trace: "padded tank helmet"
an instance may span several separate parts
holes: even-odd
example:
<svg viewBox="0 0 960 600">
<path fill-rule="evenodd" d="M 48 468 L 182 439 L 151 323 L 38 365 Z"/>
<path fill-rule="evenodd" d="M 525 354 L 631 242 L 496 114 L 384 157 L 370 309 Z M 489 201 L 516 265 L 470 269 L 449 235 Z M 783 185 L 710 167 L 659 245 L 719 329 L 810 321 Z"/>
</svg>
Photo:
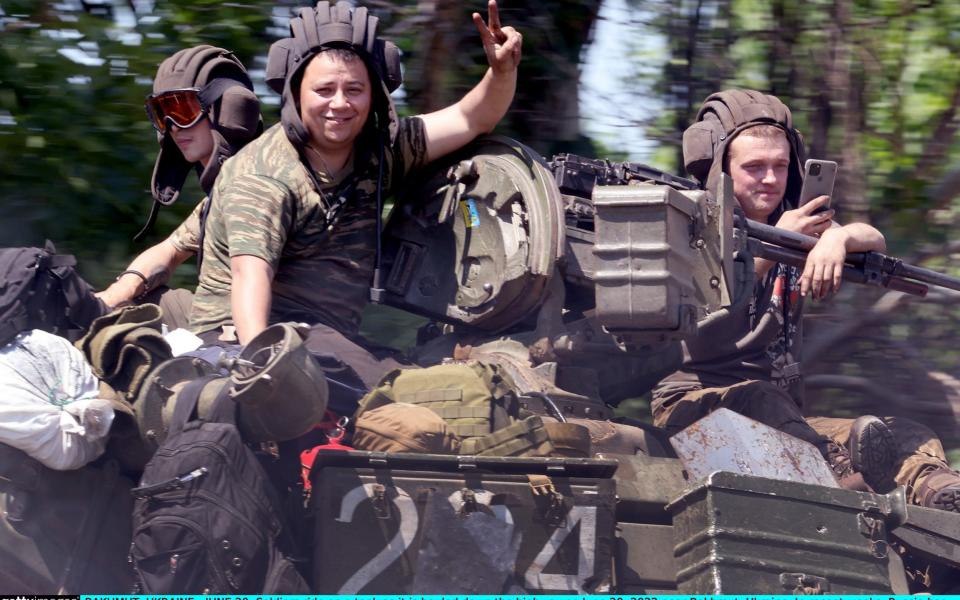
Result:
<svg viewBox="0 0 960 600">
<path fill-rule="evenodd" d="M 686 171 L 708 190 L 714 190 L 718 184 L 729 145 L 734 138 L 745 130 L 763 124 L 773 125 L 783 130 L 791 147 L 791 159 L 784 208 L 795 207 L 802 182 L 802 164 L 804 160 L 804 147 L 801 134 L 793 127 L 792 116 L 789 108 L 774 96 L 751 90 L 738 90 L 734 89 L 712 94 L 705 99 L 693 124 L 685 130 L 683 137 L 683 154 Z M 776 211 L 770 218 L 778 218 L 781 211 Z"/>
<path fill-rule="evenodd" d="M 187 88 L 199 88 L 200 101 L 207 113 L 214 139 L 214 151 L 200 175 L 201 188 L 209 194 L 223 161 L 259 135 L 263 129 L 259 100 L 254 92 L 250 77 L 241 62 L 230 51 L 208 45 L 201 45 L 179 51 L 160 64 L 153 85 L 154 93 Z M 152 193 L 156 202 L 166 205 L 174 204 L 190 169 L 195 166 L 185 159 L 169 134 L 159 134 L 161 148 L 156 161 L 151 184 Z"/>
<path fill-rule="evenodd" d="M 305 146 L 311 139 L 298 111 L 297 87 L 306 66 L 314 56 L 327 49 L 340 48 L 352 50 L 364 60 L 372 79 L 379 79 L 381 86 L 374 85 L 375 95 L 374 112 L 380 128 L 393 140 L 396 136 L 397 119 L 388 95 L 401 85 L 400 52 L 396 45 L 377 36 L 378 18 L 369 14 L 365 7 L 351 8 L 345 1 L 334 5 L 327 1 L 321 1 L 313 8 L 301 8 L 290 21 L 290 36 L 276 41 L 270 48 L 266 73 L 266 83 L 282 97 L 281 120 L 289 140 L 298 148 Z"/>
</svg>

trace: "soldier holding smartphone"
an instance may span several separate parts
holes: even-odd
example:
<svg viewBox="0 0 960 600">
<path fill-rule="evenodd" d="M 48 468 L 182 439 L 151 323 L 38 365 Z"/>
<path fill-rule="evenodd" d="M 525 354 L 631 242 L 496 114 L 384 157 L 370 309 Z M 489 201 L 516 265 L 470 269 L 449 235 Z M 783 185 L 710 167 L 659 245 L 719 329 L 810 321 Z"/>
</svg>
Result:
<svg viewBox="0 0 960 600">
<path fill-rule="evenodd" d="M 777 98 L 753 91 L 733 90 L 710 95 L 699 112 L 698 119 L 684 134 L 684 158 L 688 172 L 708 189 L 716 190 L 722 172 L 732 177 L 736 201 L 749 219 L 820 238 L 802 270 L 772 261 L 754 259 L 755 289 L 701 323 L 696 337 L 683 342 L 684 362 L 680 370 L 661 381 L 653 393 L 654 423 L 670 432 L 680 430 L 717 408 L 728 408 L 807 441 L 819 449 L 841 481 L 855 487 L 854 470 L 876 491 L 889 492 L 895 484 L 906 486 L 910 503 L 960 512 L 960 476 L 947 465 L 942 444 L 928 427 L 907 419 L 864 416 L 854 420 L 803 416 L 803 383 L 801 359 L 803 296 L 823 297 L 837 290 L 847 252 L 885 249 L 884 237 L 870 225 L 858 223 L 842 226 L 834 222 L 827 195 L 822 194 L 801 205 L 801 198 L 815 195 L 810 183 L 802 193 L 803 144 L 788 109 Z"/>
<path fill-rule="evenodd" d="M 803 191 L 788 190 L 791 179 L 789 169 L 799 167 L 799 159 L 792 156 L 791 145 L 784 129 L 775 124 L 760 122 L 754 126 L 744 129 L 726 146 L 728 171 L 734 183 L 734 194 L 745 214 L 750 219 L 792 231 L 819 237 L 820 241 L 809 254 L 805 267 L 799 277 L 800 295 L 821 299 L 837 291 L 841 282 L 844 261 L 848 252 L 885 251 L 886 247 L 883 235 L 873 227 L 860 222 L 841 226 L 832 220 L 836 211 L 829 208 L 830 196 L 821 195 L 803 203 Z M 763 279 L 775 263 L 766 259 L 756 259 L 755 269 L 758 280 Z"/>
</svg>

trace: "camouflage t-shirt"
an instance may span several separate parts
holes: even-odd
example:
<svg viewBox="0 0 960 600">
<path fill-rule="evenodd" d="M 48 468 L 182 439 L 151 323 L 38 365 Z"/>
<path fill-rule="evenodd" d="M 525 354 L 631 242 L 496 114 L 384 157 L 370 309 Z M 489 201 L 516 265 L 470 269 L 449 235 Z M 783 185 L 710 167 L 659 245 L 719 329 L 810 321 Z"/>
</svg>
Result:
<svg viewBox="0 0 960 600">
<path fill-rule="evenodd" d="M 379 157 L 373 153 L 359 154 L 356 165 L 339 181 L 331 181 L 320 174 L 321 190 L 317 189 L 310 174 L 280 125 L 274 126 L 224 164 L 215 185 L 203 245 L 203 258 L 189 326 L 196 334 L 232 323 L 230 258 L 248 254 L 265 260 L 274 270 L 270 323 L 289 321 L 326 324 L 349 336 L 358 331 L 362 309 L 367 303 L 374 265 L 376 241 L 376 193 Z M 426 163 L 426 146 L 422 119 L 414 117 L 401 120 L 396 141 L 384 154 L 384 199 L 410 171 Z"/>
<path fill-rule="evenodd" d="M 204 203 L 208 200 L 205 197 L 195 208 L 191 213 L 171 234 L 168 239 L 177 250 L 189 252 L 196 254 L 198 250 L 199 238 L 199 230 L 200 216 Z"/>
</svg>

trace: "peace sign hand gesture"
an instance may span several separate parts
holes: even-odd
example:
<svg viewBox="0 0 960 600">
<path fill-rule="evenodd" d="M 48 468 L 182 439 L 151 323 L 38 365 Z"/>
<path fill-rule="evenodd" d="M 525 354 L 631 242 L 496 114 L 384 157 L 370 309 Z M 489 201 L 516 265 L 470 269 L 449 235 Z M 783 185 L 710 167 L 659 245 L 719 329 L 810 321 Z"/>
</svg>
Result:
<svg viewBox="0 0 960 600">
<path fill-rule="evenodd" d="M 502 27 L 500 22 L 498 9 L 496 0 L 488 0 L 488 22 L 484 23 L 481 15 L 475 12 L 472 16 L 474 23 L 479 31 L 484 49 L 491 69 L 497 74 L 508 73 L 517 69 L 521 59 L 522 35 L 511 26 Z"/>
</svg>

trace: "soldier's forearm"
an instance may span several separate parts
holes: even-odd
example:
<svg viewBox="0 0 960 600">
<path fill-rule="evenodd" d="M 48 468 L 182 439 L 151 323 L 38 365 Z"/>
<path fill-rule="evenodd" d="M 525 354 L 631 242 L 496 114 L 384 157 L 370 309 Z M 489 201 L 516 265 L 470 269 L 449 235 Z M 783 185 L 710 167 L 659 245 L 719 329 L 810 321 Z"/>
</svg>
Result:
<svg viewBox="0 0 960 600">
<path fill-rule="evenodd" d="M 171 242 L 166 240 L 140 253 L 112 285 L 98 295 L 111 309 L 133 302 L 139 297 L 166 283 L 177 266 L 189 257 L 192 253 L 178 250 Z"/>
<path fill-rule="evenodd" d="M 268 326 L 272 297 L 272 288 L 273 270 L 267 262 L 257 257 L 248 255 L 241 255 L 231 258 L 231 310 L 238 337 L 241 344 L 246 344 L 254 337 Z"/>
</svg>

